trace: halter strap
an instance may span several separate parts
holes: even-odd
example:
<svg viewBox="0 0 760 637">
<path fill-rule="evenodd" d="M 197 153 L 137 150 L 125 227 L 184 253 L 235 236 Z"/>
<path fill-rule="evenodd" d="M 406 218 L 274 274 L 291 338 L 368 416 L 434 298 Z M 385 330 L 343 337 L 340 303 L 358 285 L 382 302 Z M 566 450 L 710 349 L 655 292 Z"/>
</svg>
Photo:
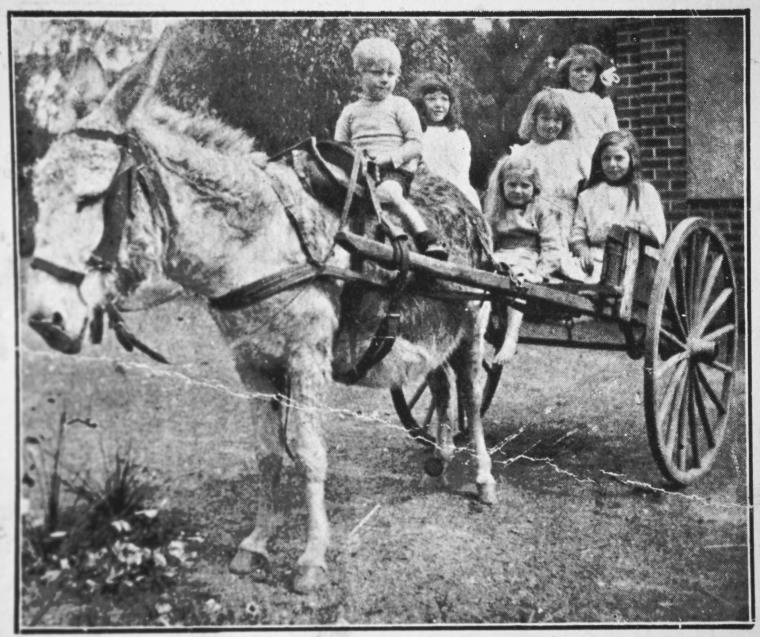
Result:
<svg viewBox="0 0 760 637">
<path fill-rule="evenodd" d="M 127 133 L 118 133 L 107 130 L 87 128 L 74 128 L 70 134 L 74 134 L 85 139 L 90 139 L 100 141 L 109 141 L 121 147 L 127 147 L 129 143 L 129 139 Z"/>
</svg>

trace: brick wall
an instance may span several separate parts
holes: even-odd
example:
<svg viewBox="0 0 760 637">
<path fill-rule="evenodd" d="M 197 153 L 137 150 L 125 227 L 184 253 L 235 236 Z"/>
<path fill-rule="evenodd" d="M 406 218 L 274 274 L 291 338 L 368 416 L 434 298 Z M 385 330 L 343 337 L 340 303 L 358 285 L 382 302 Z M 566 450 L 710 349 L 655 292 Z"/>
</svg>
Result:
<svg viewBox="0 0 760 637">
<path fill-rule="evenodd" d="M 617 64 L 621 80 L 615 91 L 614 99 L 620 127 L 631 131 L 641 143 L 643 176 L 656 187 L 662 199 L 669 231 L 688 216 L 703 216 L 712 220 L 725 235 L 732 249 L 740 287 L 740 293 L 743 298 L 745 240 L 744 199 L 689 199 L 687 195 L 687 173 L 689 166 L 687 131 L 687 87 L 686 67 L 688 18 L 634 19 L 621 20 L 617 32 Z"/>
<path fill-rule="evenodd" d="M 683 19 L 626 20 L 618 31 L 617 58 L 621 82 L 615 93 L 616 108 L 621 128 L 631 130 L 640 142 L 642 149 L 643 176 L 656 187 L 661 196 L 670 228 L 686 217 L 686 172 L 687 168 L 686 137 L 685 25 Z"/>
</svg>

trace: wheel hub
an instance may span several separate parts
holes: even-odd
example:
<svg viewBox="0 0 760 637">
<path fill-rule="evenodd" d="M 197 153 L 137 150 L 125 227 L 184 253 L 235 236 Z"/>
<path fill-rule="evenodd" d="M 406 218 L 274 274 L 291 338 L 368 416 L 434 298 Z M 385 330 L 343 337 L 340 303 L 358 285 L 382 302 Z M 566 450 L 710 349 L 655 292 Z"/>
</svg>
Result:
<svg viewBox="0 0 760 637">
<path fill-rule="evenodd" d="M 687 342 L 687 348 L 690 358 L 694 359 L 699 362 L 704 362 L 708 363 L 713 361 L 717 358 L 718 352 L 718 346 L 716 341 L 697 338 L 690 338 Z"/>
</svg>

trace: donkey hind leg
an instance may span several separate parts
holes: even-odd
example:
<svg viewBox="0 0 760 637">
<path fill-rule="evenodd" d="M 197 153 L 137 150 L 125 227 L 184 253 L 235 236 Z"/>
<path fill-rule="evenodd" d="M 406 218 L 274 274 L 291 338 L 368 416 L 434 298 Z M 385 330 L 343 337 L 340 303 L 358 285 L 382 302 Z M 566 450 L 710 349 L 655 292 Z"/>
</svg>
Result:
<svg viewBox="0 0 760 637">
<path fill-rule="evenodd" d="M 478 496 L 481 503 L 491 505 L 496 503 L 496 497 L 495 480 L 491 472 L 492 466 L 490 455 L 486 446 L 483 427 L 480 412 L 480 395 L 479 390 L 484 384 L 479 380 L 483 372 L 481 364 L 483 356 L 483 340 L 479 338 L 462 341 L 459 361 L 461 365 L 457 370 L 459 391 L 475 448 L 477 467 L 476 483 L 478 491 Z"/>
<path fill-rule="evenodd" d="M 283 451 L 279 436 L 281 414 L 283 407 L 272 396 L 284 393 L 279 377 L 269 375 L 255 368 L 247 360 L 238 362 L 237 369 L 244 386 L 253 395 L 249 400 L 250 409 L 255 430 L 256 442 L 255 452 L 258 469 L 259 484 L 255 527 L 252 533 L 241 542 L 229 568 L 233 573 L 250 575 L 256 581 L 266 580 L 270 570 L 267 542 L 272 537 L 283 520 L 283 513 L 277 509 L 278 491 L 283 461 Z"/>
<path fill-rule="evenodd" d="M 331 538 L 324 497 L 327 468 L 327 456 L 322 434 L 322 414 L 317 405 L 317 400 L 324 396 L 330 373 L 330 359 L 328 346 L 307 346 L 292 354 L 290 361 L 291 370 L 290 376 L 293 399 L 303 401 L 301 407 L 291 411 L 288 435 L 298 468 L 305 478 L 308 513 L 308 532 L 306 548 L 298 561 L 297 573 L 294 582 L 295 592 L 304 593 L 320 588 L 327 580 L 325 554 Z M 318 408 L 305 410 L 306 405 Z"/>
<path fill-rule="evenodd" d="M 436 439 L 437 444 L 433 456 L 441 462 L 441 470 L 453 457 L 455 450 L 451 420 L 451 403 L 452 389 L 455 385 L 455 378 L 452 368 L 446 363 L 431 372 L 428 377 L 429 387 L 435 402 L 438 420 Z"/>
</svg>

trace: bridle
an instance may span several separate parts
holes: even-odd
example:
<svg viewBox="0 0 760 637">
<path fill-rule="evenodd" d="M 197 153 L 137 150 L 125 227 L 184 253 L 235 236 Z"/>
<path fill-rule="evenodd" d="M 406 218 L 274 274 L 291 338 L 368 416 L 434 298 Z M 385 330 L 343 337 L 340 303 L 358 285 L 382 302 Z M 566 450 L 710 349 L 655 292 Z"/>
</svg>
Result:
<svg viewBox="0 0 760 637">
<path fill-rule="evenodd" d="M 111 273 L 117 264 L 118 249 L 123 231 L 123 226 L 125 219 L 113 219 L 112 215 L 104 214 L 104 230 L 98 245 L 93 251 L 85 263 L 88 270 L 94 270 L 104 273 Z M 115 189 L 119 179 L 127 174 L 136 164 L 127 134 L 95 129 L 76 129 L 71 133 L 83 138 L 101 141 L 110 141 L 121 148 L 121 160 L 115 175 L 108 189 L 96 198 L 93 202 L 102 199 L 108 199 Z M 80 287 L 86 277 L 86 272 L 74 270 L 65 266 L 61 266 L 41 257 L 34 257 L 31 262 L 30 267 L 44 272 L 52 276 L 61 282 Z"/>
<path fill-rule="evenodd" d="M 137 175 L 137 181 L 150 201 L 151 189 L 140 169 L 144 167 L 146 158 L 137 143 L 131 143 L 129 134 L 80 127 L 71 132 L 81 138 L 114 143 L 120 148 L 121 156 L 119 165 L 109 187 L 101 194 L 91 199 L 91 204 L 104 198 L 103 211 L 103 233 L 98 244 L 85 262 L 86 272 L 75 270 L 40 257 L 34 257 L 30 264 L 31 268 L 47 273 L 59 281 L 80 288 L 90 270 L 108 274 L 115 270 L 118 262 L 118 254 L 130 208 L 129 204 L 117 201 L 122 184 L 131 192 L 133 175 Z M 128 352 L 136 348 L 159 362 L 168 363 L 166 358 L 140 341 L 127 329 L 123 319 L 111 301 L 107 301 L 104 305 L 95 307 L 91 333 L 92 342 L 98 344 L 102 340 L 104 314 L 108 316 L 110 326 L 114 331 L 119 342 Z"/>
</svg>

